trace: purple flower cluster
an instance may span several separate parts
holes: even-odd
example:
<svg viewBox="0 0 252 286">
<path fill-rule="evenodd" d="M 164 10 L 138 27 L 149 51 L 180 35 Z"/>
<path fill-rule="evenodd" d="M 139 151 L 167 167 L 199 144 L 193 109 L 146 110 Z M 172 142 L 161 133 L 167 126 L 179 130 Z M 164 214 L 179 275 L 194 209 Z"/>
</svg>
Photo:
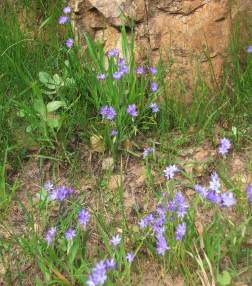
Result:
<svg viewBox="0 0 252 286">
<path fill-rule="evenodd" d="M 131 116 L 133 117 L 137 117 L 138 113 L 137 108 L 135 104 L 132 104 L 128 105 L 127 109 L 127 113 Z"/>
<path fill-rule="evenodd" d="M 248 53 L 252 53 L 252 45 L 250 45 L 247 50 Z"/>
<path fill-rule="evenodd" d="M 175 165 L 170 165 L 166 167 L 164 171 L 164 175 L 168 181 L 169 180 L 171 179 L 176 175 L 174 174 L 180 171 L 178 167 Z"/>
<path fill-rule="evenodd" d="M 78 221 L 82 228 L 83 227 L 85 229 L 90 219 L 90 214 L 88 210 L 86 209 L 81 209 L 79 212 L 78 217 Z"/>
<path fill-rule="evenodd" d="M 71 7 L 69 6 L 67 6 L 63 8 L 63 12 L 65 15 L 63 15 L 60 16 L 58 21 L 61 25 L 66 23 L 71 19 L 67 16 L 66 15 L 72 13 L 71 12 Z"/>
<path fill-rule="evenodd" d="M 62 201 L 69 197 L 74 191 L 74 189 L 70 187 L 67 187 L 63 185 L 61 186 L 51 188 L 49 194 L 49 198 L 52 200 Z"/>
<path fill-rule="evenodd" d="M 222 138 L 220 141 L 219 148 L 218 150 L 221 155 L 223 155 L 227 154 L 230 148 L 231 148 L 231 144 L 230 140 L 226 138 Z"/>
<path fill-rule="evenodd" d="M 154 233 L 156 240 L 156 250 L 159 255 L 164 255 L 169 248 L 168 244 L 165 237 L 165 224 L 168 211 L 172 216 L 177 215 L 178 218 L 184 218 L 187 212 L 188 207 L 189 207 L 183 194 L 179 192 L 176 192 L 172 200 L 168 200 L 168 202 L 163 201 L 160 205 L 159 204 L 154 212 L 147 215 L 139 221 L 139 226 L 142 230 L 147 227 L 151 227 Z M 186 230 L 186 224 L 183 222 L 177 226 L 176 231 L 176 239 L 181 240 L 185 234 Z"/>
<path fill-rule="evenodd" d="M 117 115 L 115 109 L 111 106 L 106 105 L 102 107 L 100 111 L 100 113 L 104 119 L 113 120 L 116 116 Z"/>
<path fill-rule="evenodd" d="M 197 183 L 194 187 L 195 191 L 201 195 L 204 198 L 212 202 L 217 204 L 221 207 L 230 207 L 236 204 L 236 199 L 234 193 L 229 191 L 222 193 L 221 192 L 221 188 L 220 179 L 217 173 L 215 171 L 211 176 L 211 177 L 208 188 L 198 184 Z"/>
<path fill-rule="evenodd" d="M 78 221 L 80 225 L 85 229 L 90 219 L 90 213 L 85 209 L 81 209 L 78 216 Z M 56 227 L 52 227 L 46 232 L 45 239 L 47 242 L 49 246 L 56 234 Z M 65 233 L 65 238 L 69 241 L 73 240 L 76 235 L 76 230 L 70 227 Z"/>
<path fill-rule="evenodd" d="M 129 69 L 124 58 L 119 58 L 117 62 L 118 68 L 119 69 L 112 74 L 112 75 L 115 80 L 120 80 L 124 74 L 125 74 L 129 73 Z"/>
<path fill-rule="evenodd" d="M 67 6 L 63 8 L 63 13 L 66 15 L 61 15 L 58 20 L 58 23 L 61 25 L 63 25 L 70 21 L 70 17 L 66 14 L 70 14 L 71 12 L 71 7 L 69 6 Z M 72 48 L 72 47 L 74 43 L 74 42 L 73 38 L 68 38 L 65 42 L 65 44 L 68 49 Z"/>
<path fill-rule="evenodd" d="M 89 286 L 97 286 L 104 285 L 107 279 L 107 271 L 115 268 L 116 266 L 116 264 L 114 258 L 110 258 L 112 259 L 108 259 L 100 261 L 92 268 L 91 274 L 90 274 L 86 283 Z"/>
<path fill-rule="evenodd" d="M 56 234 L 56 227 L 51 227 L 47 232 L 45 236 L 45 240 L 46 240 L 48 245 L 49 245 L 53 242 L 52 241 Z"/>
<path fill-rule="evenodd" d="M 147 147 L 146 149 L 145 147 L 143 154 L 143 158 L 146 158 L 150 153 L 154 153 L 155 152 L 155 148 L 153 147 Z"/>
</svg>

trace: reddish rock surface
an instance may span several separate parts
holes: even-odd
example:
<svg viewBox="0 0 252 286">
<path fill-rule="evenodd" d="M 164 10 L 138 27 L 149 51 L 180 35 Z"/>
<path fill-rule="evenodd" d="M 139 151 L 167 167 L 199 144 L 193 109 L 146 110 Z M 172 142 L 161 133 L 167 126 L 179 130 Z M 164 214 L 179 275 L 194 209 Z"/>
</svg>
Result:
<svg viewBox="0 0 252 286">
<path fill-rule="evenodd" d="M 99 39 L 103 41 L 106 49 L 116 46 L 120 48 L 120 27 L 123 24 L 128 25 L 133 19 L 135 24 L 136 56 L 138 60 L 144 60 L 147 56 L 151 57 L 153 63 L 157 62 L 161 54 L 164 59 L 172 59 L 173 64 L 173 77 L 179 75 L 188 79 L 188 87 L 193 81 L 198 69 L 209 75 L 209 57 L 212 61 L 212 65 L 216 78 L 220 77 L 224 55 L 229 42 L 231 27 L 231 22 L 239 10 L 245 10 L 251 4 L 250 1 L 240 0 L 240 3 L 230 7 L 230 0 L 71 0 L 70 3 L 73 7 L 75 18 L 75 27 L 81 32 L 86 31 L 95 39 Z"/>
</svg>

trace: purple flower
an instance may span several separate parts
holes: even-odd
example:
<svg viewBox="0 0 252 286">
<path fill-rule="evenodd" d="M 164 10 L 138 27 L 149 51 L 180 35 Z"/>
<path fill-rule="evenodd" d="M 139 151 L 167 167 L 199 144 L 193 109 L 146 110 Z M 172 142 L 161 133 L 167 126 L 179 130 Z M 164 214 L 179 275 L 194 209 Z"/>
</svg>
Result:
<svg viewBox="0 0 252 286">
<path fill-rule="evenodd" d="M 220 189 L 221 187 L 219 175 L 215 172 L 213 172 L 211 176 L 211 179 L 209 185 L 209 189 L 210 189 L 218 193 L 220 192 Z"/>
<path fill-rule="evenodd" d="M 252 45 L 250 45 L 247 50 L 248 53 L 252 53 Z"/>
<path fill-rule="evenodd" d="M 249 186 L 248 184 L 247 190 L 247 194 L 248 202 L 251 203 L 252 203 L 252 184 L 250 184 Z"/>
<path fill-rule="evenodd" d="M 221 155 L 226 155 L 224 154 L 228 153 L 229 149 L 231 148 L 231 144 L 230 140 L 226 138 L 222 138 L 220 141 L 219 149 L 218 150 Z"/>
<path fill-rule="evenodd" d="M 207 195 L 207 199 L 212 202 L 215 203 L 219 204 L 221 202 L 221 198 L 220 194 L 213 190 L 210 190 Z"/>
<path fill-rule="evenodd" d="M 135 104 L 131 104 L 129 105 L 128 105 L 127 109 L 127 113 L 133 117 L 137 117 L 138 114 L 136 105 Z"/>
<path fill-rule="evenodd" d="M 114 258 L 113 257 L 110 259 L 106 259 L 105 262 L 106 269 L 114 269 L 116 265 Z"/>
<path fill-rule="evenodd" d="M 125 66 L 126 64 L 126 62 L 124 58 L 119 58 L 117 61 L 118 66 L 121 67 Z"/>
<path fill-rule="evenodd" d="M 135 257 L 134 253 L 132 252 L 128 252 L 126 256 L 127 261 L 130 263 L 132 263 Z"/>
<path fill-rule="evenodd" d="M 44 189 L 49 192 L 49 191 L 53 190 L 54 187 L 52 183 L 50 182 L 52 181 L 46 181 L 44 185 Z"/>
<path fill-rule="evenodd" d="M 121 79 L 122 75 L 123 77 L 123 72 L 121 71 L 117 71 L 112 74 L 113 78 L 117 80 Z"/>
<path fill-rule="evenodd" d="M 101 73 L 97 75 L 97 79 L 100 80 L 104 80 L 106 77 L 107 76 L 103 73 Z"/>
<path fill-rule="evenodd" d="M 145 72 L 145 70 L 143 66 L 140 66 L 136 68 L 136 73 L 139 74 L 144 74 Z"/>
<path fill-rule="evenodd" d="M 74 40 L 72 38 L 68 38 L 70 39 L 67 39 L 65 43 L 68 49 L 69 48 L 70 49 L 73 45 L 74 44 Z"/>
<path fill-rule="evenodd" d="M 55 200 L 62 201 L 69 197 L 74 191 L 74 189 L 72 188 L 67 187 L 63 185 L 64 186 L 59 186 L 52 190 L 53 191 L 49 194 L 49 198 L 52 200 Z"/>
<path fill-rule="evenodd" d="M 56 227 L 51 227 L 47 232 L 45 236 L 45 240 L 46 240 L 48 245 L 50 245 L 52 241 L 56 234 Z"/>
<path fill-rule="evenodd" d="M 150 153 L 155 152 L 155 148 L 151 147 L 147 147 L 149 148 L 145 148 L 143 154 L 143 158 L 146 158 Z"/>
<path fill-rule="evenodd" d="M 157 253 L 160 255 L 164 255 L 165 253 L 169 248 L 166 240 L 163 234 L 158 234 L 156 237 L 157 241 L 156 245 Z"/>
<path fill-rule="evenodd" d="M 108 57 L 117 57 L 119 54 L 119 50 L 117 48 L 114 48 L 110 49 L 107 53 Z"/>
<path fill-rule="evenodd" d="M 116 113 L 115 109 L 111 106 L 105 105 L 107 106 L 103 106 L 100 111 L 100 115 L 101 114 L 103 118 L 110 120 L 113 120 L 117 114 Z"/>
<path fill-rule="evenodd" d="M 69 6 L 67 6 L 63 8 L 63 12 L 66 14 L 72 13 L 71 12 L 71 7 Z"/>
<path fill-rule="evenodd" d="M 79 224 L 84 228 L 86 228 L 87 225 L 90 219 L 90 215 L 89 211 L 85 209 L 81 209 L 79 212 L 78 217 Z"/>
<path fill-rule="evenodd" d="M 104 284 L 106 281 L 107 280 L 106 265 L 104 261 L 99 261 L 101 262 L 98 262 L 92 270 L 92 271 L 88 278 L 88 281 L 86 282 L 88 286 L 93 286 L 104 285 Z"/>
<path fill-rule="evenodd" d="M 154 102 L 150 104 L 150 108 L 151 108 L 153 113 L 155 113 L 159 112 L 159 105 L 158 107 L 157 103 L 154 103 Z"/>
<path fill-rule="evenodd" d="M 155 67 L 149 67 L 149 69 L 150 73 L 155 74 L 157 74 L 157 68 Z"/>
<path fill-rule="evenodd" d="M 236 204 L 236 200 L 233 192 L 224 192 L 226 193 L 222 193 L 221 196 L 221 207 L 230 207 Z"/>
<path fill-rule="evenodd" d="M 187 210 L 189 206 L 184 196 L 181 192 L 176 192 L 178 193 L 175 193 L 173 201 L 173 205 L 175 206 L 175 211 L 177 212 L 177 216 L 181 218 L 182 218 L 186 215 L 187 211 Z"/>
<path fill-rule="evenodd" d="M 194 187 L 195 191 L 200 194 L 203 198 L 206 198 L 208 193 L 208 189 L 203 186 L 202 186 L 198 184 L 197 183 Z"/>
<path fill-rule="evenodd" d="M 113 236 L 111 240 L 110 239 L 110 244 L 114 245 L 112 246 L 118 246 L 116 245 L 120 244 L 121 240 L 121 238 L 119 234 L 118 234 L 114 236 Z"/>
<path fill-rule="evenodd" d="M 121 65 L 119 72 L 123 73 L 122 74 L 122 75 L 125 74 L 129 73 L 129 69 L 127 65 L 123 65 L 122 67 Z"/>
<path fill-rule="evenodd" d="M 68 241 L 73 240 L 73 239 L 76 235 L 76 233 L 74 229 L 73 228 L 69 228 L 65 233 L 65 237 Z"/>
<path fill-rule="evenodd" d="M 155 82 L 151 82 L 150 87 L 152 91 L 152 92 L 156 92 L 158 89 L 158 84 Z"/>
<path fill-rule="evenodd" d="M 111 132 L 111 136 L 115 137 L 116 135 L 117 137 L 118 131 L 116 129 L 112 129 Z"/>
<path fill-rule="evenodd" d="M 179 172 L 179 170 L 177 166 L 175 165 L 170 165 L 166 167 L 164 171 L 164 175 L 168 181 L 169 180 L 172 179 L 174 177 L 175 173 Z"/>
<path fill-rule="evenodd" d="M 64 15 L 62 16 L 60 16 L 58 20 L 58 23 L 62 25 L 63 24 L 67 23 L 69 21 L 69 17 Z"/>
<path fill-rule="evenodd" d="M 176 233 L 176 240 L 182 240 L 186 232 L 186 224 L 187 223 L 183 222 L 182 223 L 177 225 L 175 235 Z"/>
</svg>

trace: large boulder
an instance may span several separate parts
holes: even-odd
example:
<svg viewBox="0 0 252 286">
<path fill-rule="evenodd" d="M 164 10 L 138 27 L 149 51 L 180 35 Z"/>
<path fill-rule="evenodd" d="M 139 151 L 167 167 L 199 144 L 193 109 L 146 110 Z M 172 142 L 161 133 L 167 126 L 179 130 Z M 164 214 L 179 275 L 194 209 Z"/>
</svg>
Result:
<svg viewBox="0 0 252 286">
<path fill-rule="evenodd" d="M 182 78 L 186 78 L 189 87 L 194 80 L 196 71 L 200 71 L 213 78 L 218 79 L 221 74 L 223 60 L 229 43 L 232 19 L 242 7 L 244 9 L 249 5 L 250 1 L 242 0 L 231 7 L 229 0 L 71 0 L 70 3 L 72 5 L 75 17 L 74 21 L 76 29 L 80 32 L 84 31 L 89 33 L 95 39 L 103 40 L 106 49 L 114 47 L 121 47 L 120 27 L 123 25 L 129 26 L 133 19 L 135 29 L 136 51 L 136 58 L 140 61 L 149 56 L 154 65 L 162 55 L 164 59 L 169 59 L 174 63 L 173 74 L 177 77 L 178 73 Z M 213 63 L 209 66 L 209 59 Z"/>
</svg>

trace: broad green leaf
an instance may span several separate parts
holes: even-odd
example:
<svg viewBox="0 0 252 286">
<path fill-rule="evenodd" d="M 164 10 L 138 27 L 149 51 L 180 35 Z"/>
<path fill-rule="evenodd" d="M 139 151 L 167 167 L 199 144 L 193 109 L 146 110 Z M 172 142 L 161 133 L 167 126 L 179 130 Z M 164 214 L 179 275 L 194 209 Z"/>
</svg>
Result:
<svg viewBox="0 0 252 286">
<path fill-rule="evenodd" d="M 45 72 L 39 72 L 39 80 L 43 83 L 45 84 L 49 82 L 52 82 L 53 80 L 49 74 Z"/>
<path fill-rule="evenodd" d="M 54 74 L 53 78 L 55 85 L 59 86 L 64 85 L 64 83 L 62 79 L 58 74 Z"/>
<path fill-rule="evenodd" d="M 46 111 L 46 107 L 42 99 L 35 99 L 33 105 L 34 108 L 36 112 L 38 112 L 43 120 L 46 120 L 47 116 Z"/>
<path fill-rule="evenodd" d="M 39 72 L 39 78 L 40 82 L 44 84 L 47 88 L 51 89 L 55 89 L 55 82 L 54 80 L 48 73 L 44 72 Z"/>
<path fill-rule="evenodd" d="M 231 276 L 229 272 L 227 271 L 223 271 L 221 275 L 220 273 L 217 278 L 217 280 L 220 286 L 225 286 L 230 285 L 231 281 Z"/>
<path fill-rule="evenodd" d="M 47 110 L 48 114 L 49 112 L 53 112 L 57 110 L 62 107 L 66 107 L 66 105 L 65 101 L 51 101 L 53 102 L 49 102 L 47 105 Z"/>
</svg>

